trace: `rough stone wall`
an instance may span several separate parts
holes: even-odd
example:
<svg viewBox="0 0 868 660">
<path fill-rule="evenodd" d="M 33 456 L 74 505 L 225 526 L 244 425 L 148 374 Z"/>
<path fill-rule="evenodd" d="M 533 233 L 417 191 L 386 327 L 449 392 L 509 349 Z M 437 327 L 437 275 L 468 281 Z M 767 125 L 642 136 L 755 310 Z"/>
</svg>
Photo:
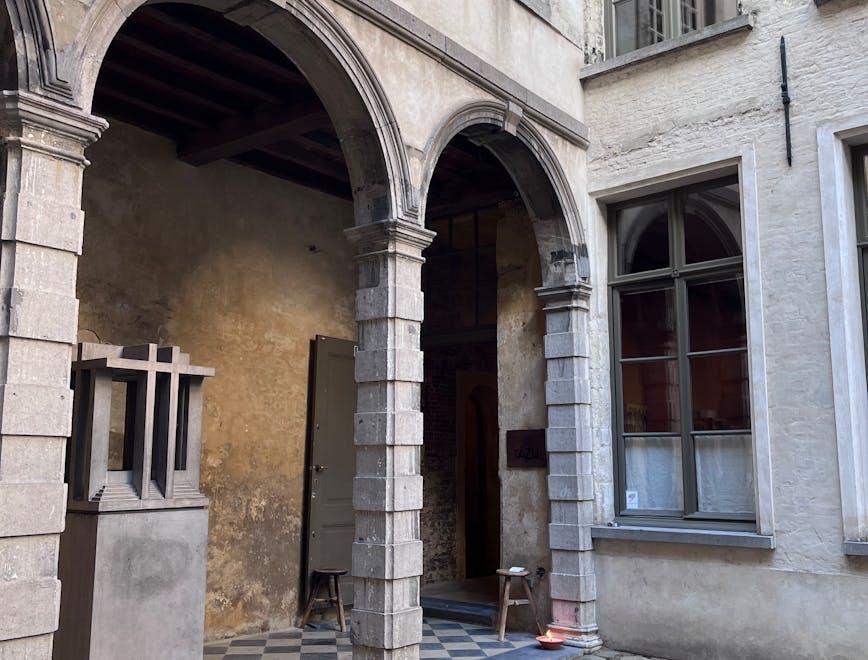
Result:
<svg viewBox="0 0 868 660">
<path fill-rule="evenodd" d="M 148 341 L 180 345 L 196 363 L 217 367 L 217 376 L 206 383 L 202 486 L 211 499 L 206 624 L 206 635 L 211 638 L 238 631 L 287 625 L 295 613 L 298 597 L 310 340 L 317 334 L 354 339 L 355 270 L 351 250 L 341 231 L 353 221 L 350 204 L 226 162 L 195 169 L 176 160 L 171 142 L 117 122 L 88 153 L 93 163 L 86 173 L 84 192 L 85 223 L 84 252 L 79 265 L 80 339 L 126 345 Z"/>
<path fill-rule="evenodd" d="M 677 167 L 678 158 L 714 152 L 723 147 L 754 146 L 756 155 L 769 408 L 777 550 L 766 552 L 603 541 L 597 543 L 599 618 L 603 638 L 616 647 L 675 658 L 790 657 L 865 657 L 864 631 L 868 623 L 868 561 L 842 555 L 841 506 L 837 467 L 817 161 L 816 131 L 818 123 L 868 108 L 868 68 L 865 64 L 868 5 L 858 0 L 837 0 L 819 7 L 802 0 L 745 0 L 744 10 L 755 13 L 756 29 L 683 50 L 585 83 L 585 107 L 592 141 L 587 163 L 590 189 L 603 189 L 619 178 L 641 180 L 651 167 Z M 600 214 L 591 224 L 595 287 L 592 328 L 596 472 L 599 520 L 612 515 L 611 447 L 606 286 L 606 227 Z M 786 166 L 778 42 L 781 35 L 787 36 L 792 103 L 793 167 Z"/>
<path fill-rule="evenodd" d="M 493 372 L 497 369 L 493 346 L 488 344 L 428 348 L 425 352 L 425 377 L 422 408 L 424 415 L 424 439 L 422 462 L 423 488 L 423 506 L 421 521 L 424 559 L 423 585 L 454 580 L 458 577 L 457 536 L 463 533 L 457 527 L 456 459 L 457 451 L 456 387 L 458 371 L 472 371 Z"/>
<path fill-rule="evenodd" d="M 542 344 L 545 331 L 545 319 L 534 288 L 540 285 L 541 271 L 532 228 L 524 208 L 517 204 L 506 210 L 497 227 L 498 311 L 497 340 L 501 483 L 501 565 L 526 567 L 533 573 L 541 566 L 547 573 L 551 567 L 548 540 L 549 504 L 545 470 L 506 469 L 506 434 L 508 430 L 541 429 L 546 427 L 545 391 L 545 363 Z M 548 623 L 548 580 L 534 583 L 535 593 L 543 617 Z M 531 630 L 532 622 L 528 608 L 517 608 L 511 619 Z"/>
</svg>

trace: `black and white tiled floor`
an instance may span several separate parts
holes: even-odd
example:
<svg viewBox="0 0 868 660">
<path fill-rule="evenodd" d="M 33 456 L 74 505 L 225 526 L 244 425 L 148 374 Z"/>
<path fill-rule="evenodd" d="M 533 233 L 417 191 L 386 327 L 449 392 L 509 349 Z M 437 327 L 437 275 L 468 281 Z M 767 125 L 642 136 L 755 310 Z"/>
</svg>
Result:
<svg viewBox="0 0 868 660">
<path fill-rule="evenodd" d="M 279 632 L 265 633 L 207 644 L 204 649 L 203 660 L 291 660 L 349 660 L 352 650 L 349 634 L 334 629 L 328 623 L 315 629 L 309 627 L 303 631 L 296 629 Z M 535 645 L 534 635 L 525 633 L 508 633 L 505 641 L 499 642 L 494 630 L 475 624 L 458 623 L 426 618 L 423 625 L 423 637 L 420 653 L 422 659 L 449 658 L 484 658 Z"/>
</svg>

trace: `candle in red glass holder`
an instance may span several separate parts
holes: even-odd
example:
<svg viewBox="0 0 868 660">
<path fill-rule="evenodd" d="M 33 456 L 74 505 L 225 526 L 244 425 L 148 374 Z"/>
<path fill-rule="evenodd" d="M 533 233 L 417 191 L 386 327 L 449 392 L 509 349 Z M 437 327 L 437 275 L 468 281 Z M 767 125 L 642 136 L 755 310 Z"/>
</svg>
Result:
<svg viewBox="0 0 868 660">
<path fill-rule="evenodd" d="M 561 648 L 565 640 L 562 638 L 554 636 L 550 630 L 547 630 L 545 635 L 538 636 L 536 639 L 542 648 L 546 650 L 557 650 Z"/>
</svg>

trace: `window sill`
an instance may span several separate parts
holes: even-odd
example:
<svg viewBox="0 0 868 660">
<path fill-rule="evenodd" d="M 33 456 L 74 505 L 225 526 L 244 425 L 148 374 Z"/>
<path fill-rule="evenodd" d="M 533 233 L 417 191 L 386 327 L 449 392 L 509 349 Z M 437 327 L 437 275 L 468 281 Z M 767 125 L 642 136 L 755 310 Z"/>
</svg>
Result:
<svg viewBox="0 0 868 660">
<path fill-rule="evenodd" d="M 602 539 L 707 545 L 772 550 L 775 546 L 774 536 L 761 535 L 752 532 L 740 531 L 728 531 L 682 528 L 655 527 L 645 526 L 593 526 L 590 531 L 593 539 Z"/>
<path fill-rule="evenodd" d="M 868 556 L 868 542 L 864 541 L 845 541 L 843 545 L 844 554 L 850 556 Z"/>
<path fill-rule="evenodd" d="M 579 78 L 582 83 L 606 74 L 623 69 L 637 63 L 648 61 L 691 46 L 733 33 L 752 29 L 754 25 L 754 19 L 752 14 L 743 14 L 733 18 L 684 35 L 626 53 L 595 64 L 591 64 L 582 68 L 579 73 Z"/>
</svg>

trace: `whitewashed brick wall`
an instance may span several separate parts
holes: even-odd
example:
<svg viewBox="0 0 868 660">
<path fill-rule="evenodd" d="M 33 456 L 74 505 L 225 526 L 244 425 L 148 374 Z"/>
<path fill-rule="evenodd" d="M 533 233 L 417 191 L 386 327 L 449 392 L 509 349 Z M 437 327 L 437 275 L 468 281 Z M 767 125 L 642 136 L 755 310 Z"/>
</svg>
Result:
<svg viewBox="0 0 868 660">
<path fill-rule="evenodd" d="M 584 86 L 585 119 L 593 141 L 588 156 L 589 189 L 600 189 L 625 176 L 640 181 L 646 173 L 683 159 L 739 146 L 754 147 L 756 156 L 769 406 L 777 550 L 766 553 L 599 542 L 600 620 L 602 636 L 633 645 L 645 634 L 647 651 L 684 653 L 703 638 L 712 642 L 702 657 L 733 657 L 735 647 L 755 652 L 765 633 L 768 644 L 800 658 L 809 650 L 830 658 L 832 648 L 846 657 L 859 648 L 856 627 L 868 625 L 865 594 L 868 589 L 868 562 L 844 557 L 834 419 L 816 142 L 817 124 L 868 108 L 868 2 L 836 0 L 819 7 L 807 0 L 745 0 L 744 11 L 755 13 L 755 28 L 692 47 L 588 81 Z M 606 228 L 601 214 L 590 218 L 596 296 L 592 310 L 594 419 L 596 444 L 597 514 L 602 521 L 612 512 L 611 442 L 607 306 L 603 284 L 606 279 Z M 794 166 L 787 167 L 780 85 L 779 38 L 787 38 Z M 669 643 L 658 634 L 665 625 L 684 634 Z M 811 625 L 798 625 L 810 602 Z M 668 587 L 668 602 L 653 591 Z M 588 1 L 587 16 L 602 3 Z M 630 588 L 629 602 L 617 602 Z M 617 574 L 630 568 L 628 581 Z M 715 610 L 712 603 L 728 603 Z M 815 636 L 822 627 L 822 642 Z"/>
</svg>

